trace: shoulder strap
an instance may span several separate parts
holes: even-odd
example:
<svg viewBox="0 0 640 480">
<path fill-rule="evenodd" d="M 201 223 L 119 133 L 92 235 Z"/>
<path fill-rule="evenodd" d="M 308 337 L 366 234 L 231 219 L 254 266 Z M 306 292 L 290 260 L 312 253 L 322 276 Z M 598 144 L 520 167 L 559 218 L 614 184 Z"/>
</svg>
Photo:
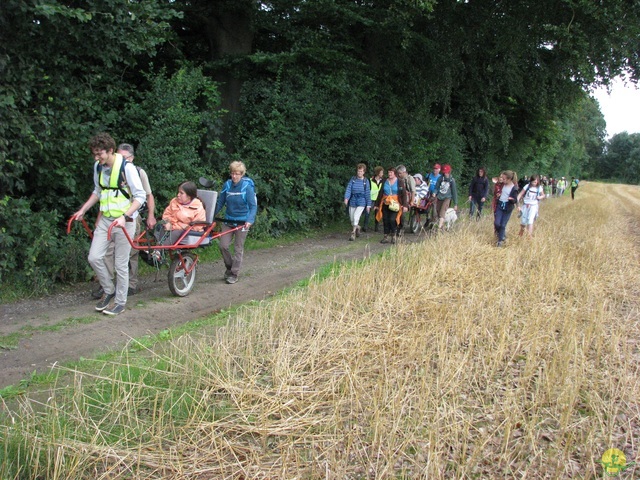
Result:
<svg viewBox="0 0 640 480">
<path fill-rule="evenodd" d="M 124 198 L 130 199 L 131 196 L 127 190 L 122 186 L 127 183 L 126 178 L 125 167 L 128 162 L 122 157 L 122 161 L 120 165 L 119 175 L 119 180 L 117 184 L 117 187 L 113 188 L 109 185 L 110 186 L 104 186 L 101 184 L 101 188 L 109 190 L 109 189 L 113 190 L 114 189 L 118 190 L 126 197 Z M 98 181 L 100 182 L 101 175 L 102 171 L 102 166 L 99 162 L 96 169 L 99 178 Z M 140 167 L 135 166 L 139 172 Z"/>
<path fill-rule="evenodd" d="M 248 206 L 247 196 L 246 192 L 247 186 L 251 184 L 253 186 L 255 185 L 254 184 L 253 180 L 247 177 L 243 177 L 242 180 L 241 191 L 243 200 L 244 200 L 246 205 Z"/>
<path fill-rule="evenodd" d="M 121 165 L 120 172 L 120 176 L 119 189 L 127 199 L 130 199 L 131 195 L 122 187 L 123 185 L 127 184 L 125 169 L 128 162 L 128 161 L 123 158 Z"/>
<path fill-rule="evenodd" d="M 242 178 L 242 191 L 244 192 L 249 184 L 250 185 L 254 188 L 255 191 L 255 183 L 250 177 L 246 177 L 246 176 Z"/>
</svg>

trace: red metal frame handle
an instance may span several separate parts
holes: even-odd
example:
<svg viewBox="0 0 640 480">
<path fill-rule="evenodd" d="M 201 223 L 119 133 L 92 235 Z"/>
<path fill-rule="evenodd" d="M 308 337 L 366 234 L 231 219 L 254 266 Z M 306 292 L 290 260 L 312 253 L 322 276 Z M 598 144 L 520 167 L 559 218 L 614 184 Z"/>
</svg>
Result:
<svg viewBox="0 0 640 480">
<path fill-rule="evenodd" d="M 107 234 L 107 241 L 111 241 L 111 237 L 112 231 L 115 225 L 115 221 L 109 226 Z M 133 244 L 133 242 L 126 229 L 122 226 L 118 225 L 123 231 L 130 244 L 134 245 Z"/>
<path fill-rule="evenodd" d="M 85 219 L 83 217 L 81 220 L 83 226 L 85 230 L 91 239 L 93 237 L 93 233 L 91 229 L 89 227 Z M 67 235 L 71 233 L 72 224 L 74 220 L 74 216 L 73 216 L 69 218 L 67 225 L 67 232 L 66 230 Z"/>
</svg>

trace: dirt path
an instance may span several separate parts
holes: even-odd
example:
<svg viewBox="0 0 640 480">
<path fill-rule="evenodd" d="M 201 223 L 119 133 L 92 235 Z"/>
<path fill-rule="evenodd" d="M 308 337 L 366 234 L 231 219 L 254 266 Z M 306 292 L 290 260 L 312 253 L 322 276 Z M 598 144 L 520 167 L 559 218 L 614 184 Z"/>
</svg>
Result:
<svg viewBox="0 0 640 480">
<path fill-rule="evenodd" d="M 310 276 L 321 267 L 332 262 L 362 259 L 385 250 L 389 245 L 380 244 L 381 234 L 367 233 L 354 242 L 347 242 L 345 233 L 295 243 L 290 245 L 245 253 L 245 261 L 240 281 L 233 285 L 227 285 L 222 278 L 224 268 L 221 261 L 199 265 L 195 287 L 188 297 L 180 298 L 171 295 L 167 282 L 167 268 L 162 269 L 157 282 L 154 275 L 140 279 L 141 292 L 129 298 L 126 312 L 116 317 L 110 317 L 94 311 L 95 300 L 90 297 L 91 284 L 80 284 L 74 292 L 0 306 L 0 337 L 34 328 L 33 335 L 19 342 L 18 349 L 0 350 L 0 388 L 17 383 L 35 371 L 44 373 L 52 364 L 88 357 L 124 346 L 129 339 L 157 333 L 164 329 L 200 318 L 230 306 L 265 298 Z M 42 327 L 58 325 L 72 319 L 95 319 L 89 323 L 78 323 L 49 331 Z M 425 238 L 407 234 L 406 241 L 414 242 Z"/>
</svg>

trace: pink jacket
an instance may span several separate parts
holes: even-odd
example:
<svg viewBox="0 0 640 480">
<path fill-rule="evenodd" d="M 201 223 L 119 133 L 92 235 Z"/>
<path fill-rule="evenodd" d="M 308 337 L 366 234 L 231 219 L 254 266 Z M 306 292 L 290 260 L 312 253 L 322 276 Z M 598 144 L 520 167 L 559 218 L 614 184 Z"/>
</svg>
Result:
<svg viewBox="0 0 640 480">
<path fill-rule="evenodd" d="M 185 230 L 189 227 L 189 223 L 195 221 L 205 221 L 206 217 L 204 207 L 201 201 L 197 198 L 193 199 L 190 203 L 185 205 L 178 202 L 177 198 L 173 198 L 163 214 L 162 219 L 168 222 L 171 226 L 166 229 L 177 230 Z M 192 228 L 195 231 L 201 231 L 205 228 L 202 226 L 196 226 Z"/>
</svg>

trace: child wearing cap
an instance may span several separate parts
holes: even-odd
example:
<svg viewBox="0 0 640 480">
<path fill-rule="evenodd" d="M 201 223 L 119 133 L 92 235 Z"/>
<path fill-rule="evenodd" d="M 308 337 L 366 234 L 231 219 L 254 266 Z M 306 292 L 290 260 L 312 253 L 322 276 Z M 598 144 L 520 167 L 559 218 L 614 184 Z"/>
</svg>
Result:
<svg viewBox="0 0 640 480">
<path fill-rule="evenodd" d="M 436 163 L 433 168 L 433 171 L 426 176 L 426 181 L 429 186 L 429 191 L 432 195 L 436 193 L 435 186 L 438 180 L 441 176 L 441 165 Z"/>
<path fill-rule="evenodd" d="M 437 200 L 436 205 L 436 210 L 439 219 L 438 228 L 442 231 L 445 221 L 445 213 L 452 203 L 455 211 L 457 211 L 457 206 L 458 200 L 456 183 L 454 179 L 451 175 L 451 165 L 445 164 L 442 169 L 442 174 L 436 183 L 435 194 Z"/>
</svg>

